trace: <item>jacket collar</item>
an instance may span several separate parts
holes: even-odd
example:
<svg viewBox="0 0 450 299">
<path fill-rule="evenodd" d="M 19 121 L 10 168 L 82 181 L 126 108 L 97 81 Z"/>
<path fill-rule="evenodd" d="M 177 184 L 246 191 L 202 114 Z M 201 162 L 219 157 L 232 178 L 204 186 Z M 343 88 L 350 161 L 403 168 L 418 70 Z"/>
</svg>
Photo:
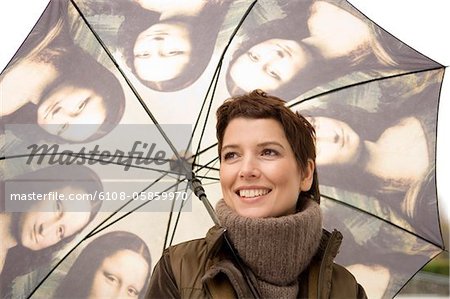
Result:
<svg viewBox="0 0 450 299">
<path fill-rule="evenodd" d="M 325 230 L 323 230 L 321 242 L 318 250 L 309 267 L 309 274 L 308 283 L 310 291 L 310 295 L 315 298 L 328 298 L 332 279 L 332 269 L 336 255 L 338 254 L 339 248 L 343 238 L 341 233 L 335 229 L 331 233 Z"/>
<path fill-rule="evenodd" d="M 308 279 L 309 288 L 316 289 L 311 291 L 316 294 L 315 298 L 328 298 L 332 277 L 332 271 L 329 270 L 333 267 L 334 260 L 339 250 L 340 245 L 342 241 L 342 234 L 336 230 L 330 232 L 323 230 L 321 241 L 318 249 L 309 267 L 303 272 L 309 272 Z M 206 267 L 205 275 L 203 281 L 208 285 L 214 278 L 220 274 L 225 274 L 230 279 L 239 274 L 235 265 L 228 262 L 231 254 L 227 248 L 225 242 L 226 229 L 219 226 L 214 226 L 207 233 L 205 240 L 209 250 L 208 261 Z M 244 288 L 237 292 L 241 291 L 248 295 L 248 291 Z M 250 274 L 250 281 L 255 278 Z"/>
<path fill-rule="evenodd" d="M 341 243 L 343 238 L 341 233 L 334 229 L 332 233 L 324 229 L 322 232 L 322 236 L 318 250 L 315 255 L 315 259 L 321 259 L 326 258 L 328 266 L 332 265 L 334 259 L 338 253 Z M 224 242 L 224 238 L 226 231 L 226 229 L 217 225 L 209 229 L 205 238 L 208 247 L 209 257 L 210 259 L 217 255 L 220 251 Z"/>
</svg>

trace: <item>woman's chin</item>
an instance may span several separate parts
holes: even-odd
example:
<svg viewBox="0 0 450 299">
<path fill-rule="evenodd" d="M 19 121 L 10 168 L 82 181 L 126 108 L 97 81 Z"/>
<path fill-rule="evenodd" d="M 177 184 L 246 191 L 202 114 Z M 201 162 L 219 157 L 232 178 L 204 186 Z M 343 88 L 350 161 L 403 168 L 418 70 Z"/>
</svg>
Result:
<svg viewBox="0 0 450 299">
<path fill-rule="evenodd" d="M 252 205 L 247 202 L 246 204 L 242 204 L 235 206 L 235 210 L 237 214 L 244 217 L 253 218 L 263 218 L 270 217 L 271 211 L 265 206 L 260 204 L 256 204 L 256 203 Z"/>
</svg>

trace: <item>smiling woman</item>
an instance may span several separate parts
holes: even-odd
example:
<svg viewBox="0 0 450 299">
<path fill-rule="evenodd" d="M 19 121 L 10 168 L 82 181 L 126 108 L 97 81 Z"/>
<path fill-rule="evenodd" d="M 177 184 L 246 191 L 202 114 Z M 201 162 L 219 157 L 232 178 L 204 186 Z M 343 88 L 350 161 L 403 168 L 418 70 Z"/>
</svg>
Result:
<svg viewBox="0 0 450 299">
<path fill-rule="evenodd" d="M 306 168 L 301 169 L 296 160 L 295 155 L 285 135 L 281 124 L 273 119 L 251 119 L 239 117 L 230 121 L 222 139 L 227 142 L 222 144 L 221 151 L 221 159 L 220 178 L 224 199 L 227 205 L 240 215 L 253 218 L 258 217 L 275 217 L 295 213 L 298 193 L 309 191 L 313 182 L 314 164 L 312 159 L 307 159 Z M 251 134 L 254 138 L 248 139 Z"/>
<path fill-rule="evenodd" d="M 304 117 L 286 107 L 283 100 L 269 95 L 259 89 L 250 93 L 228 99 L 217 110 L 216 132 L 220 162 L 220 179 L 223 197 L 215 207 L 221 226 L 212 227 L 205 238 L 182 243 L 168 248 L 154 269 L 147 298 L 209 297 L 226 298 L 366 298 L 365 291 L 351 274 L 341 266 L 333 263 L 334 258 L 338 251 L 342 236 L 338 231 L 331 233 L 322 231 L 322 220 L 318 179 L 315 167 L 315 135 L 313 127 Z"/>
<path fill-rule="evenodd" d="M 74 263 L 56 291 L 54 298 L 143 298 L 146 291 L 151 267 L 151 256 L 146 244 L 137 236 L 129 232 L 115 231 L 101 236 L 91 242 L 83 250 Z M 79 273 L 83 273 L 82 277 Z"/>
</svg>

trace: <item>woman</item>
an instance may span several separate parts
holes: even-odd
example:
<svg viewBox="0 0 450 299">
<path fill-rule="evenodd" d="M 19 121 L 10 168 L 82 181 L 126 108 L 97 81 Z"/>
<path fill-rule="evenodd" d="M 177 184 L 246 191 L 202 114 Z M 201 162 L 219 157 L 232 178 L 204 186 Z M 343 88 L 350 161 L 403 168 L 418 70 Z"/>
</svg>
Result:
<svg viewBox="0 0 450 299">
<path fill-rule="evenodd" d="M 43 18 L 26 41 L 12 62 L 0 77 L 0 87 L 2 91 L 2 108 L 1 114 L 4 124 L 36 124 L 51 136 L 55 136 L 64 141 L 75 142 L 85 142 L 97 139 L 108 133 L 120 120 L 124 112 L 125 104 L 125 97 L 119 81 L 110 71 L 72 41 L 65 14 L 58 15 L 59 17 L 49 29 L 48 24 L 44 22 L 55 18 Z M 79 124 L 90 124 L 81 130 Z"/>
<path fill-rule="evenodd" d="M 146 291 L 151 269 L 151 257 L 147 245 L 137 236 L 129 232 L 115 231 L 102 235 L 94 240 L 86 246 L 76 260 L 55 293 L 54 298 L 143 298 Z"/>
<path fill-rule="evenodd" d="M 222 227 L 213 227 L 204 239 L 191 241 L 168 248 L 154 270 L 147 298 L 184 297 L 214 297 L 223 298 L 238 297 L 289 298 L 365 298 L 364 291 L 348 271 L 332 262 L 337 252 L 342 236 L 339 232 L 322 232 L 322 219 L 319 204 L 320 198 L 315 162 L 314 129 L 301 115 L 295 114 L 284 106 L 284 101 L 258 90 L 251 93 L 228 100 L 217 110 L 217 134 L 220 162 L 220 179 L 223 197 L 216 206 L 216 211 Z M 225 241 L 226 235 L 240 258 L 234 259 Z M 318 279 L 319 268 L 322 275 Z"/>
<path fill-rule="evenodd" d="M 309 90 L 356 71 L 368 71 L 392 70 L 403 62 L 402 67 L 409 65 L 407 60 L 413 57 L 417 59 L 421 58 L 418 53 L 407 47 L 391 36 L 374 25 L 363 20 L 363 16 L 354 9 L 343 2 L 331 1 L 297 1 L 286 4 L 287 15 L 284 19 L 268 22 L 252 30 L 250 37 L 246 39 L 234 53 L 227 72 L 227 87 L 230 94 L 235 94 L 242 91 L 249 91 L 255 88 L 260 87 L 288 100 L 294 99 Z"/>
<path fill-rule="evenodd" d="M 5 295 L 16 277 L 30 272 L 43 265 L 48 266 L 54 254 L 69 242 L 95 218 L 101 206 L 101 201 L 96 200 L 82 201 L 58 200 L 32 200 L 20 201 L 21 206 L 17 205 L 17 201 L 12 199 L 17 195 L 42 194 L 63 194 L 67 197 L 73 194 L 92 194 L 103 191 L 102 184 L 96 173 L 84 166 L 73 165 L 69 167 L 58 166 L 43 168 L 2 182 L 0 224 L 2 238 L 0 256 L 0 273 L 2 289 Z M 11 209 L 14 212 L 6 212 Z"/>
<path fill-rule="evenodd" d="M 217 36 L 231 1 L 190 1 L 188 6 L 185 1 L 144 1 L 137 1 L 125 6 L 126 2 L 122 4 L 125 16 L 124 20 L 119 31 L 119 42 L 122 46 L 127 65 L 141 82 L 148 87 L 155 90 L 169 92 L 179 90 L 187 87 L 194 83 L 201 75 L 207 66 L 213 53 Z"/>
</svg>

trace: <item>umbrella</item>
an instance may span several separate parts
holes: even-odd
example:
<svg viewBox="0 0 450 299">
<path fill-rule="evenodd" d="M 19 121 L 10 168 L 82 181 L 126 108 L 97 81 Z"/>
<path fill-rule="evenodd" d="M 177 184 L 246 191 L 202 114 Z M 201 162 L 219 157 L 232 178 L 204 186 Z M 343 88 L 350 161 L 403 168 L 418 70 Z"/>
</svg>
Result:
<svg viewBox="0 0 450 299">
<path fill-rule="evenodd" d="M 200 101 L 190 101 L 191 98 L 202 98 L 206 92 L 210 77 L 214 76 L 214 66 L 218 63 L 221 52 L 226 45 L 226 41 L 251 3 L 247 1 L 236 1 L 229 7 L 222 9 L 229 12 L 219 35 L 212 38 L 217 38 L 217 47 L 212 54 L 203 54 L 212 56 L 211 63 L 200 70 L 200 77 L 190 76 L 186 79 L 175 81 L 174 86 L 167 82 L 172 80 L 157 80 L 153 77 L 159 75 L 164 79 L 173 75 L 169 71 L 160 73 L 145 72 L 147 68 L 139 69 L 139 64 L 132 66 L 123 55 L 128 50 L 122 49 L 116 53 L 111 45 L 120 45 L 121 39 L 114 33 L 120 31 L 119 24 L 127 24 L 132 28 L 139 24 L 134 24 L 127 13 L 137 8 L 126 8 L 122 6 L 108 5 L 101 1 L 75 1 L 78 7 L 74 13 L 81 11 L 110 53 L 105 53 L 101 46 L 92 41 L 92 36 L 86 28 L 71 32 L 76 38 L 76 45 L 91 50 L 94 57 L 109 69 L 112 69 L 124 90 L 127 101 L 127 109 L 121 123 L 134 123 L 151 124 L 154 120 L 149 120 L 141 108 L 135 104 L 139 98 L 146 99 L 153 115 L 159 120 L 183 123 L 189 123 L 193 122 L 200 107 Z M 348 239 L 359 245 L 370 246 L 374 248 L 374 261 L 381 261 L 380 255 L 386 254 L 382 247 L 381 241 L 386 242 L 390 236 L 392 240 L 400 240 L 396 246 L 390 244 L 393 249 L 389 257 L 393 260 L 398 260 L 398 256 L 413 255 L 414 259 L 411 268 L 391 274 L 396 278 L 388 281 L 388 290 L 385 296 L 389 297 L 396 293 L 403 283 L 407 280 L 406 275 L 402 271 L 416 271 L 428 260 L 444 248 L 435 224 L 427 227 L 425 231 L 421 231 L 421 226 L 413 223 L 418 217 L 409 218 L 402 209 L 395 210 L 391 205 L 387 204 L 390 209 L 376 209 L 380 204 L 379 194 L 371 194 L 371 206 L 358 205 L 362 197 L 356 197 L 355 193 L 360 196 L 364 194 L 367 189 L 359 190 L 335 190 L 332 184 L 324 194 L 330 197 L 340 193 L 346 195 L 342 198 L 348 198 L 347 205 L 351 201 L 358 207 L 361 214 L 366 216 L 366 212 L 373 212 L 377 217 L 370 222 L 366 221 L 364 230 L 356 231 L 356 228 L 361 228 L 361 220 L 359 214 L 353 210 L 349 217 L 344 217 L 345 221 L 333 221 L 333 217 L 329 216 L 330 225 L 337 226 L 346 234 Z M 319 115 L 314 110 L 315 106 L 324 106 L 339 99 L 345 98 L 349 104 L 358 108 L 362 107 L 383 118 L 387 115 L 387 111 L 396 111 L 393 106 L 383 109 L 377 107 L 388 106 L 394 101 L 391 92 L 383 96 L 379 89 L 392 87 L 388 84 L 380 85 L 378 81 L 365 85 L 365 89 L 354 88 L 353 94 L 345 88 L 333 94 L 326 94 L 325 91 L 342 87 L 342 81 L 336 80 L 345 77 L 346 72 L 330 78 L 326 78 L 318 83 L 313 80 L 308 81 L 303 77 L 305 84 L 296 88 L 302 92 L 294 95 L 293 101 L 288 103 L 293 109 L 299 109 L 307 111 L 313 117 Z M 165 231 L 166 215 L 153 212 L 150 217 L 145 213 L 138 213 L 128 214 L 126 218 L 112 225 L 108 230 L 129 230 L 137 234 L 139 238 L 146 240 L 152 254 L 157 258 L 160 248 L 167 245 L 160 231 Z M 414 58 L 418 58 L 420 66 L 429 66 L 436 71 L 427 77 L 413 74 L 417 70 L 413 68 L 409 69 L 408 82 L 418 83 L 427 82 L 421 91 L 410 94 L 410 90 L 405 90 L 395 85 L 390 91 L 394 92 L 402 100 L 395 103 L 399 111 L 403 106 L 404 102 L 411 103 L 412 109 L 417 107 L 417 95 L 431 97 L 436 102 L 438 97 L 433 85 L 439 85 L 440 78 L 442 73 L 438 64 L 420 55 L 405 46 L 401 51 L 406 51 Z M 260 3 L 249 16 L 242 28 L 243 32 L 247 31 L 247 36 L 238 34 L 237 39 L 238 43 L 234 45 L 238 48 L 245 48 L 240 43 L 248 37 L 248 33 L 258 26 L 268 22 L 280 23 L 292 8 L 287 8 L 288 4 L 281 1 L 277 11 L 266 6 L 272 4 L 264 2 Z M 211 125 L 205 128 L 205 133 L 202 144 L 199 141 L 201 137 L 197 136 L 193 145 L 200 144 L 200 150 L 204 153 L 194 162 L 200 166 L 194 169 L 198 171 L 198 177 L 203 177 L 204 186 L 215 180 L 208 177 L 217 178 L 217 173 L 204 165 L 215 167 L 215 165 L 207 162 L 214 161 L 216 150 L 203 151 L 214 143 L 211 132 Z M 190 238 L 194 236 L 201 236 L 212 223 L 207 217 L 200 219 L 198 209 L 204 207 L 197 207 L 195 201 L 193 205 L 194 213 L 184 213 L 181 218 L 181 225 L 187 228 L 186 232 L 180 233 L 181 229 L 171 236 L 175 241 Z M 61 275 L 70 271 L 72 263 L 76 263 L 76 255 L 72 253 L 44 283 L 40 285 L 40 290 L 35 293 L 36 296 L 43 296 L 54 291 L 61 280 Z M 49 269 L 49 265 L 44 265 L 33 272 L 34 275 L 22 275 L 21 279 L 16 279 L 14 283 L 15 289 L 24 290 L 23 295 L 27 296 L 27 290 L 31 290 L 40 282 L 36 277 L 42 278 Z M 174 170 L 162 167 L 151 170 L 146 169 L 146 175 L 136 170 L 134 174 L 127 173 L 134 184 L 126 184 L 131 192 L 145 188 L 145 183 L 137 183 L 149 173 L 166 173 Z M 124 148 L 111 141 L 118 137 L 123 144 L 128 144 L 123 139 L 131 133 L 118 127 L 113 129 L 104 138 L 112 137 L 100 145 L 103 147 L 109 146 L 112 153 L 115 148 Z M 116 179 L 113 175 L 109 176 L 112 168 L 108 168 L 107 173 L 101 171 L 99 167 L 94 169 L 101 173 L 106 189 L 111 191 L 110 196 L 120 196 L 120 193 L 113 193 L 113 191 L 123 190 L 123 186 L 106 186 L 106 181 Z M 220 104 L 217 99 L 223 99 L 229 95 L 224 82 L 219 82 L 215 93 L 213 105 Z M 160 185 L 152 186 L 151 192 L 170 190 L 171 185 L 178 185 L 178 178 L 174 177 Z M 142 140 L 142 147 L 146 140 L 148 145 L 157 144 L 163 144 L 165 140 L 148 140 L 149 135 L 153 138 L 160 135 L 156 132 L 139 135 L 135 140 Z M 333 201 L 324 200 L 324 210 L 341 210 L 341 215 L 350 215 L 347 206 L 335 206 Z M 355 78 L 346 78 L 350 84 L 357 80 L 363 81 L 372 78 L 359 69 L 355 69 Z M 403 222 L 408 223 L 405 229 L 393 231 L 385 222 L 386 218 L 392 220 L 396 226 L 403 227 Z M 170 134 L 170 128 L 163 128 L 171 140 L 177 139 L 178 133 L 183 128 L 177 127 Z M 166 20 L 171 18 L 160 13 L 146 14 L 146 17 L 161 20 Z M 207 194 L 211 197 L 218 192 L 217 183 L 207 187 Z M 79 154 L 83 146 L 72 144 L 65 149 Z M 364 264 L 358 260 L 354 260 L 354 264 L 348 264 L 356 273 Z M 373 267 L 375 273 L 384 273 L 380 269 L 384 264 L 380 263 Z M 415 250 L 414 254 L 404 250 L 405 244 L 412 246 Z M 355 101 L 360 98 L 373 99 L 374 93 L 378 102 L 368 101 Z M 418 189 L 427 191 L 426 195 L 432 194 L 434 189 L 428 190 L 425 183 L 423 188 Z M 386 239 L 380 240 L 375 238 L 381 232 L 385 233 Z M 38 133 L 27 127 L 26 133 L 33 132 L 32 137 L 36 137 Z M 175 190 L 181 194 L 187 190 L 182 186 Z M 113 64 L 118 62 L 121 71 L 114 70 Z M 133 133 L 143 131 L 141 127 L 132 128 Z M 84 23 L 79 19 L 73 20 L 74 24 L 72 28 L 76 28 L 77 20 L 80 24 Z M 304 38 L 309 37 L 308 32 L 294 32 L 298 34 L 304 34 Z M 221 9 L 216 12 L 216 20 L 220 19 Z M 313 95 L 316 96 L 307 102 L 301 101 Z M 106 210 L 104 214 L 109 214 L 114 207 L 109 205 L 110 210 Z M 165 148 L 161 152 L 170 152 L 172 148 Z M 184 149 L 182 145 L 177 145 L 176 152 L 180 149 Z M 185 145 L 187 140 L 179 140 L 181 144 Z M 106 22 L 111 22 L 113 26 L 105 26 Z M 344 263 L 347 257 L 343 253 L 342 258 Z M 204 46 L 202 38 L 197 42 Z M 89 127 L 82 127 L 84 131 L 89 131 Z M 405 122 L 407 123 L 410 115 L 406 115 Z M 405 230 L 413 233 L 413 236 L 404 232 Z M 123 225 L 124 222 L 132 223 L 133 225 Z M 140 58 L 147 55 L 144 50 Z M 277 77 L 276 71 L 272 71 L 272 75 Z M 431 245 L 423 240 L 425 239 L 431 241 Z M 299 17 L 298 22 L 306 21 Z M 76 253 L 80 248 L 73 247 Z M 98 217 L 97 222 L 101 222 L 102 218 Z M 212 37 L 200 35 L 206 39 Z M 243 90 L 246 86 L 237 86 Z M 224 76 L 216 78 L 224 80 Z M 13 163 L 13 166 L 17 168 L 17 163 Z M 135 207 L 127 207 L 129 211 Z M 173 222 L 169 222 L 172 230 Z M 332 112 L 334 108 L 326 109 Z M 212 117 L 208 116 L 210 124 Z M 118 168 L 123 168 L 123 165 L 118 165 Z M 433 172 L 430 179 L 433 182 Z M 155 176 L 152 181 L 158 181 Z M 437 209 L 432 204 L 431 209 Z M 129 36 L 121 37 L 126 40 Z M 113 61 L 108 54 L 112 54 Z M 120 75 L 127 75 L 125 79 Z M 193 146 L 194 153 L 197 146 Z M 172 196 L 165 192 L 165 196 Z M 102 214 L 104 220 L 107 215 Z M 396 285 L 390 281 L 397 281 Z M 324 69 L 330 66 L 325 64 Z M 398 116 L 394 113 L 393 119 Z M 63 251 L 59 256 L 64 256 Z M 299 2 L 300 5 L 307 2 Z M 391 38 L 386 34 L 385 38 Z M 159 84 L 153 84 L 156 80 Z M 131 83 L 132 89 L 127 83 Z M 394 76 L 395 72 L 389 74 Z M 117 214 L 113 217 L 119 218 Z M 347 11 L 352 9 L 347 7 Z M 204 22 L 209 22 L 205 18 Z M 230 76 L 235 76 L 236 72 Z M 128 110 L 133 112 L 128 114 Z M 119 135 L 114 135 L 115 131 Z M 400 196 L 397 191 L 396 196 Z M 94 222 L 91 227 L 95 227 Z M 372 266 L 376 262 L 371 262 Z M 424 178 L 421 182 L 425 182 Z"/>
</svg>

